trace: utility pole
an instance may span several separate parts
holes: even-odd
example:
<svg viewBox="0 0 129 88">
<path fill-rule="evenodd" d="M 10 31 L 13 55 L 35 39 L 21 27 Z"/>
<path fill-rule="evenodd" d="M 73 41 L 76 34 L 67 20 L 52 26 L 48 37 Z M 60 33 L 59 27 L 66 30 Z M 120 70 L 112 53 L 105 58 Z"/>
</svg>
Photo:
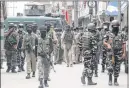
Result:
<svg viewBox="0 0 129 88">
<path fill-rule="evenodd" d="M 78 27 L 78 0 L 74 0 L 74 27 Z"/>
<path fill-rule="evenodd" d="M 118 15 L 118 19 L 120 23 L 120 30 L 121 28 L 121 0 L 118 0 L 118 10 L 119 14 Z"/>
<path fill-rule="evenodd" d="M 4 21 L 7 17 L 6 6 L 6 2 L 4 1 L 0 1 L 0 6 L 1 10 L 0 8 L 1 12 L 0 23 L 1 33 L 0 38 L 1 44 L 0 42 L 1 46 L 1 66 L 3 64 L 4 56 L 5 56 L 4 49 L 4 27 L 3 23 Z"/>
<path fill-rule="evenodd" d="M 127 0 L 127 24 L 129 30 L 129 1 Z"/>
</svg>

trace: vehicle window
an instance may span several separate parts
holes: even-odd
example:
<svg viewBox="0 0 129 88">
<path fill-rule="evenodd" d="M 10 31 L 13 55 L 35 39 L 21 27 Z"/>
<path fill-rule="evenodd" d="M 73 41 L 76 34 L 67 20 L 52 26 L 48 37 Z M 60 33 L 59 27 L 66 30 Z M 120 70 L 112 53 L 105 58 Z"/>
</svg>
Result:
<svg viewBox="0 0 129 88">
<path fill-rule="evenodd" d="M 36 23 L 33 21 L 24 21 L 25 26 L 26 25 Z"/>
<path fill-rule="evenodd" d="M 54 28 L 61 28 L 61 25 L 60 21 L 56 20 L 47 20 L 46 19 L 45 24 L 50 24 L 54 26 Z"/>
<path fill-rule="evenodd" d="M 17 21 L 8 21 L 8 24 L 13 23 L 17 25 L 21 22 Z"/>
</svg>

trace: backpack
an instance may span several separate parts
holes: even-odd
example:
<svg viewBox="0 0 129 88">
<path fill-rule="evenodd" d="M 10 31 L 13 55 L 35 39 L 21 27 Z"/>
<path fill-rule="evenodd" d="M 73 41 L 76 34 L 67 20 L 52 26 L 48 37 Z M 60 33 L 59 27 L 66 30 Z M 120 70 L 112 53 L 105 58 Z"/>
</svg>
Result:
<svg viewBox="0 0 129 88">
<path fill-rule="evenodd" d="M 4 48 L 7 49 L 7 50 L 12 48 L 13 46 L 13 45 L 17 44 L 17 40 L 15 35 L 12 33 L 11 33 L 7 36 L 6 36 Z"/>
</svg>

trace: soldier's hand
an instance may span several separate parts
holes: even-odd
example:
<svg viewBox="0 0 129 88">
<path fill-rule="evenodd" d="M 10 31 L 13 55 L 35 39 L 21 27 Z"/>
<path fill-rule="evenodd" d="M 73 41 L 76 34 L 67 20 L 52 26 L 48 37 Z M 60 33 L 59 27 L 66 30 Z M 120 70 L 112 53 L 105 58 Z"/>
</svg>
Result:
<svg viewBox="0 0 129 88">
<path fill-rule="evenodd" d="M 125 59 L 126 54 L 124 53 L 123 52 L 122 59 Z"/>
<path fill-rule="evenodd" d="M 17 45 L 12 46 L 16 49 L 17 49 Z"/>
<path fill-rule="evenodd" d="M 111 45 L 109 43 L 107 46 L 108 49 L 111 49 Z"/>
<path fill-rule="evenodd" d="M 56 40 L 52 42 L 55 44 L 57 44 L 57 40 Z"/>
</svg>

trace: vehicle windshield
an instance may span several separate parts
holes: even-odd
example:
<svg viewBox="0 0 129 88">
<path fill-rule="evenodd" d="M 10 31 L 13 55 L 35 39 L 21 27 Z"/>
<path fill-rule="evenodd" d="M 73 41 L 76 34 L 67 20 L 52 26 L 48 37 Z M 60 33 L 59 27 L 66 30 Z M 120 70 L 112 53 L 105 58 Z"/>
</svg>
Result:
<svg viewBox="0 0 129 88">
<path fill-rule="evenodd" d="M 45 6 L 43 5 L 25 5 L 25 14 L 28 16 L 43 16 L 45 12 Z"/>
<path fill-rule="evenodd" d="M 46 19 L 45 24 L 50 24 L 54 26 L 54 28 L 62 28 L 61 25 L 60 21 L 56 20 L 47 20 Z"/>
</svg>

